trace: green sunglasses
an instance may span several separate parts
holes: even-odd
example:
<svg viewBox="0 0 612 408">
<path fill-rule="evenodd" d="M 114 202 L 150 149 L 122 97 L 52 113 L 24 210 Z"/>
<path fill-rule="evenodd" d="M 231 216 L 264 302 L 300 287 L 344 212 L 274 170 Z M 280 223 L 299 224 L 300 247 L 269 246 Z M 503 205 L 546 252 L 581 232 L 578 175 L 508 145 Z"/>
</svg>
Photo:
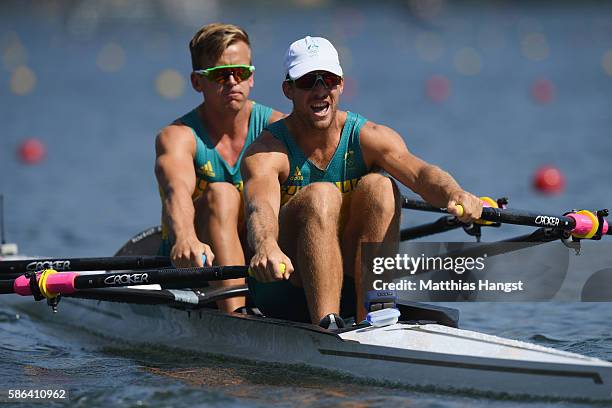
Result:
<svg viewBox="0 0 612 408">
<path fill-rule="evenodd" d="M 200 70 L 195 70 L 194 73 L 204 76 L 209 80 L 221 84 L 225 84 L 228 80 L 230 76 L 233 76 L 237 83 L 239 83 L 251 77 L 256 68 L 251 65 L 222 65 Z"/>
</svg>

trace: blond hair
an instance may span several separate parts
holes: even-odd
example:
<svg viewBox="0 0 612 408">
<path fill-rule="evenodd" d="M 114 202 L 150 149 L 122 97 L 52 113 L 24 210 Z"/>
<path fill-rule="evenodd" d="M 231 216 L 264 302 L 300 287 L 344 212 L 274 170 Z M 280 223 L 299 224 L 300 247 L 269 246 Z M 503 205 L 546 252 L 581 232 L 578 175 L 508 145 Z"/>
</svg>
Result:
<svg viewBox="0 0 612 408">
<path fill-rule="evenodd" d="M 189 44 L 193 70 L 203 69 L 208 68 L 214 64 L 228 47 L 233 44 L 240 41 L 244 42 L 250 47 L 249 37 L 245 30 L 237 26 L 231 24 L 213 23 L 202 27 L 193 37 Z"/>
</svg>

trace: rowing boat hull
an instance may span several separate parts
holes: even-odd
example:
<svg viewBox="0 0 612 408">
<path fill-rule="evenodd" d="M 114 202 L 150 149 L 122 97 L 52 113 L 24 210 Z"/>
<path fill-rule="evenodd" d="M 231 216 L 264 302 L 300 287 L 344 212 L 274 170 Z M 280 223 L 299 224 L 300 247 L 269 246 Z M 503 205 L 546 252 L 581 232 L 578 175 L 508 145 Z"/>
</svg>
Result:
<svg viewBox="0 0 612 408">
<path fill-rule="evenodd" d="M 62 299 L 59 313 L 53 314 L 44 303 L 33 303 L 31 299 L 11 295 L 0 298 L 0 303 L 37 317 L 64 325 L 77 326 L 98 334 L 134 344 L 162 346 L 274 363 L 305 365 L 339 372 L 382 383 L 441 389 L 475 390 L 479 394 L 486 393 L 568 399 L 610 399 L 612 391 L 612 364 L 601 360 L 521 342 L 435 324 L 416 324 L 400 323 L 386 327 L 358 329 L 336 334 L 314 326 L 273 319 L 224 313 L 209 309 L 182 310 L 175 307 L 109 303 L 78 299 Z"/>
<path fill-rule="evenodd" d="M 116 293 L 126 292 L 125 299 L 141 298 L 147 303 L 163 300 L 166 305 L 143 305 L 68 298 L 62 300 L 57 314 L 52 313 L 44 303 L 13 295 L 0 296 L 0 306 L 8 306 L 44 320 L 82 328 L 98 334 L 145 347 L 162 345 L 178 349 L 236 357 L 251 360 L 313 367 L 335 371 L 387 385 L 392 384 L 450 390 L 472 390 L 479 394 L 486 393 L 564 399 L 612 400 L 612 363 L 558 350 L 436 324 L 411 324 L 403 322 L 391 326 L 362 328 L 336 333 L 315 326 L 268 318 L 224 313 L 199 306 L 212 300 L 192 291 L 132 289 L 109 289 Z M 153 253 L 159 244 L 159 228 L 152 228 L 134 237 L 116 255 L 140 255 Z"/>
</svg>

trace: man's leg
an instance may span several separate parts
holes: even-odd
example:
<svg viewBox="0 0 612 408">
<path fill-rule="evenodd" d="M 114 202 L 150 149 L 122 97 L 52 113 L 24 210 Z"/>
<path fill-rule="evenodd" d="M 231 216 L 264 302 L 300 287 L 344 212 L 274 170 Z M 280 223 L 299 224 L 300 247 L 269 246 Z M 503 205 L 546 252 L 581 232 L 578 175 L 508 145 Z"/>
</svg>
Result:
<svg viewBox="0 0 612 408">
<path fill-rule="evenodd" d="M 340 305 L 340 297 L 343 276 L 341 251 L 338 236 L 339 219 L 342 202 L 342 195 L 332 183 L 313 183 L 303 188 L 286 204 L 281 209 L 279 218 L 280 226 L 279 244 L 284 252 L 292 260 L 295 270 L 289 281 L 295 286 L 303 286 L 312 323 L 317 324 L 322 318 L 330 313 L 339 313 Z"/>
<path fill-rule="evenodd" d="M 194 203 L 196 211 L 195 224 L 197 236 L 201 241 L 210 245 L 215 257 L 214 264 L 219 265 L 245 265 L 245 259 L 238 232 L 238 226 L 241 204 L 241 197 L 236 187 L 229 183 L 221 182 L 208 184 L 202 196 L 197 199 Z M 219 309 L 228 312 L 232 312 L 238 308 L 245 306 L 245 297 L 235 297 L 217 301 Z M 215 287 L 245 284 L 245 279 L 232 279 L 221 281 L 211 281 L 210 285 Z"/>
<path fill-rule="evenodd" d="M 342 234 L 342 251 L 344 262 L 344 270 L 353 275 L 355 282 L 356 297 L 357 321 L 362 321 L 365 317 L 361 268 L 361 242 L 388 242 L 397 244 L 399 240 L 399 232 L 401 209 L 399 191 L 394 181 L 384 175 L 376 173 L 371 173 L 362 178 L 351 195 L 348 204 L 348 212 L 344 220 L 345 224 Z"/>
</svg>

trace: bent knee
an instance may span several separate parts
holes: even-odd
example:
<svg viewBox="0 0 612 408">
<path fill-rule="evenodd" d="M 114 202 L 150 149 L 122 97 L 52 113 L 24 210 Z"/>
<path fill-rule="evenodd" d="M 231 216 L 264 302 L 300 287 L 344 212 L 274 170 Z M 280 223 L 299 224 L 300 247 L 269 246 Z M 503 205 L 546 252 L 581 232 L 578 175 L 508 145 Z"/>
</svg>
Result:
<svg viewBox="0 0 612 408">
<path fill-rule="evenodd" d="M 241 201 L 240 193 L 234 185 L 227 182 L 217 182 L 213 183 L 209 183 L 203 193 L 195 202 L 196 212 L 200 211 L 212 215 L 223 216 L 236 213 L 240 209 Z"/>
<path fill-rule="evenodd" d="M 395 182 L 391 178 L 379 173 L 371 173 L 362 177 L 359 181 L 355 189 L 356 191 L 360 191 L 365 192 L 369 194 L 374 194 L 378 193 L 382 194 L 387 193 L 392 193 L 395 186 Z"/>
<path fill-rule="evenodd" d="M 338 218 L 342 204 L 342 196 L 339 190 L 334 184 L 326 182 L 317 182 L 304 187 L 294 199 L 295 209 L 301 214 L 307 216 L 309 220 L 318 219 L 327 222 Z"/>
<path fill-rule="evenodd" d="M 395 182 L 391 178 L 378 173 L 371 173 L 361 178 L 355 189 L 358 200 L 353 200 L 356 202 L 382 214 L 393 214 L 399 210 L 399 191 Z"/>
</svg>

